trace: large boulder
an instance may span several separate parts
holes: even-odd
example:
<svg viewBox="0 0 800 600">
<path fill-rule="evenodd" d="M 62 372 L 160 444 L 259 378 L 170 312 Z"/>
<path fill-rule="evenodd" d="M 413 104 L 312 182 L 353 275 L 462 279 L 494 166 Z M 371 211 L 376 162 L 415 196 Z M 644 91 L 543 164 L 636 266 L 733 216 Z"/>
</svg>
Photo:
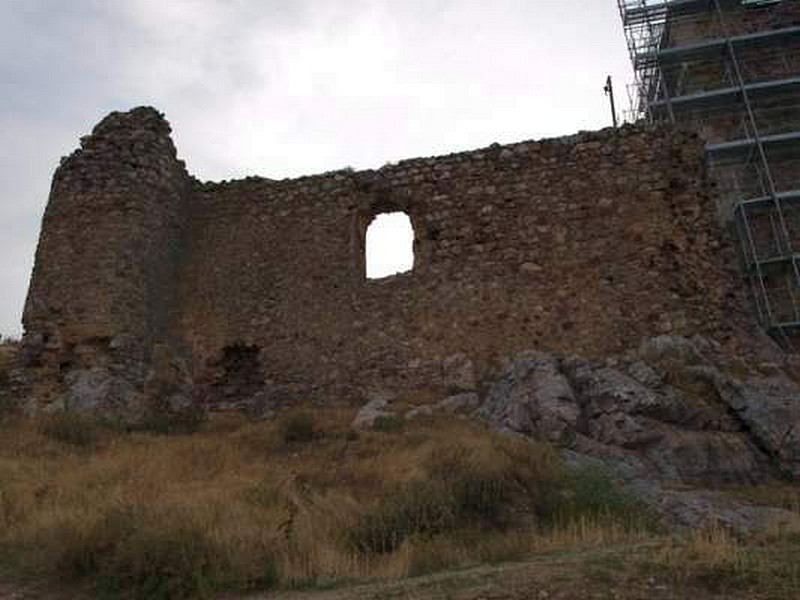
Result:
<svg viewBox="0 0 800 600">
<path fill-rule="evenodd" d="M 755 378 L 742 381 L 713 370 L 706 373 L 713 383 L 721 401 L 726 404 L 755 444 L 773 459 L 782 471 L 794 478 L 800 479 L 800 389 L 796 383 L 784 375 Z"/>
<path fill-rule="evenodd" d="M 663 336 L 647 341 L 625 360 L 600 362 L 528 352 L 512 357 L 498 378 L 485 384 L 486 394 L 474 415 L 499 431 L 549 441 L 561 446 L 568 463 L 576 466 L 594 463 L 613 472 L 631 491 L 654 508 L 672 525 L 690 527 L 718 523 L 738 530 L 759 529 L 792 521 L 791 512 L 774 508 L 754 506 L 705 488 L 719 483 L 753 484 L 785 474 L 800 480 L 800 386 L 786 374 L 773 367 L 767 376 L 739 361 L 731 364 L 720 358 L 713 344 L 702 339 L 690 340 L 674 336 Z"/>
<path fill-rule="evenodd" d="M 485 401 L 476 413 L 478 417 L 490 423 L 497 429 L 525 434 L 537 438 L 567 445 L 577 432 L 580 412 L 571 384 L 561 371 L 559 359 L 553 357 L 530 355 L 522 355 L 510 361 L 503 375 L 489 386 Z"/>
<path fill-rule="evenodd" d="M 489 384 L 483 401 L 475 415 L 499 430 L 545 440 L 602 460 L 628 477 L 642 477 L 684 483 L 757 482 L 777 474 L 779 469 L 798 475 L 798 426 L 800 422 L 800 389 L 787 378 L 760 379 L 743 382 L 727 374 L 725 368 L 705 356 L 694 342 L 671 335 L 647 341 L 631 360 L 618 364 L 596 362 L 577 358 L 524 353 L 510 359 L 500 377 Z"/>
<path fill-rule="evenodd" d="M 63 410 L 114 422 L 129 423 L 140 420 L 146 410 L 143 397 L 130 382 L 101 366 L 70 371 L 65 378 L 67 388 L 63 402 Z"/>
</svg>

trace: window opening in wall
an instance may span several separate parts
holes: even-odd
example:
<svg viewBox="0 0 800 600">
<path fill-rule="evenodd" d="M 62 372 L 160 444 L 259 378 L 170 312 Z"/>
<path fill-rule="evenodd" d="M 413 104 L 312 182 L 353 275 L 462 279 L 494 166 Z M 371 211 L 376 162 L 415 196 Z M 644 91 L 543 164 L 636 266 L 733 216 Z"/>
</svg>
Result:
<svg viewBox="0 0 800 600">
<path fill-rule="evenodd" d="M 403 212 L 379 213 L 371 222 L 366 233 L 366 273 L 368 279 L 375 279 L 409 271 L 413 268 L 414 260 L 413 246 L 414 234 L 412 225 L 409 216 Z"/>
</svg>

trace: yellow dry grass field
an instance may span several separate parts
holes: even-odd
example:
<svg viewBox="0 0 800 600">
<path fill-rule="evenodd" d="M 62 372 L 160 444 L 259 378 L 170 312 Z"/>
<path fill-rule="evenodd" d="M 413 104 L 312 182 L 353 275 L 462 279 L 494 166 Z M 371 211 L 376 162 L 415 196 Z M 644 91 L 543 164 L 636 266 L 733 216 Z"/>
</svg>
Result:
<svg viewBox="0 0 800 600">
<path fill-rule="evenodd" d="M 780 563 L 781 572 L 772 570 L 772 549 L 781 548 L 782 555 L 800 558 L 800 530 L 775 532 L 758 540 L 740 540 L 721 530 L 678 539 L 668 536 L 645 508 L 617 489 L 608 475 L 594 470 L 568 471 L 552 447 L 497 435 L 470 421 L 453 417 L 409 422 L 384 422 L 375 430 L 354 432 L 350 427 L 355 410 L 309 408 L 287 412 L 274 421 L 251 423 L 232 416 L 218 416 L 194 432 L 168 435 L 151 431 L 124 431 L 68 416 L 22 421 L 11 419 L 0 425 L 0 579 L 20 585 L 32 582 L 85 591 L 90 596 L 133 598 L 182 598 L 326 588 L 358 584 L 389 585 L 437 573 L 467 572 L 482 566 L 614 548 L 640 548 L 618 568 L 621 574 L 645 577 L 652 571 L 683 587 L 707 583 L 712 587 L 759 585 L 769 576 L 777 598 L 792 598 L 782 588 L 798 583 L 798 565 Z M 598 565 L 590 561 L 575 571 L 574 583 Z"/>
</svg>

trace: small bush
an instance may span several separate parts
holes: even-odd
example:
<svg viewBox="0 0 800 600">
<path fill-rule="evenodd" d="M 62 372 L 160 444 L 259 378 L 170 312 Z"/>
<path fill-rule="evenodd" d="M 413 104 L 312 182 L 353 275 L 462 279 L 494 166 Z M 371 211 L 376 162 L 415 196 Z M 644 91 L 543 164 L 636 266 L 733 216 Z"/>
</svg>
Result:
<svg viewBox="0 0 800 600">
<path fill-rule="evenodd" d="M 173 415 L 157 412 L 153 412 L 144 419 L 134 424 L 128 425 L 125 429 L 129 432 L 146 433 L 150 433 L 158 435 L 185 435 L 195 433 L 199 430 L 204 420 L 202 416 L 198 413 L 175 414 Z"/>
<path fill-rule="evenodd" d="M 310 413 L 304 412 L 296 412 L 286 416 L 279 424 L 281 438 L 285 444 L 309 442 L 313 440 L 316 434 L 313 417 Z"/>
<path fill-rule="evenodd" d="M 348 534 L 350 545 L 362 553 L 382 554 L 396 551 L 406 539 L 413 535 L 433 535 L 454 529 L 457 524 L 457 506 L 450 490 L 445 485 L 430 481 L 413 481 L 399 488 L 361 516 L 357 524 Z"/>
<path fill-rule="evenodd" d="M 405 422 L 401 417 L 394 415 L 389 415 L 387 416 L 380 416 L 375 419 L 371 428 L 373 431 L 388 433 L 398 432 L 403 429 Z"/>
<path fill-rule="evenodd" d="M 133 594 L 139 598 L 171 600 L 206 596 L 219 587 L 230 577 L 231 569 L 222 551 L 199 526 L 189 523 L 180 523 L 173 525 L 163 523 L 155 527 L 151 526 L 135 531 L 122 542 L 100 567 L 99 572 L 100 587 L 110 592 Z"/>
<path fill-rule="evenodd" d="M 60 580 L 79 582 L 90 578 L 99 590 L 112 597 L 118 597 L 166 600 L 203 597 L 226 585 L 234 585 L 242 579 L 229 560 L 229 555 L 210 535 L 206 526 L 187 515 L 177 512 L 158 514 L 130 507 L 119 507 L 108 510 L 105 515 L 93 522 L 72 520 L 52 529 L 43 549 Z M 263 568 L 263 576 L 257 579 L 261 585 L 274 581 L 274 567 L 271 563 Z"/>
<path fill-rule="evenodd" d="M 585 520 L 599 522 L 610 521 L 631 529 L 658 530 L 658 518 L 640 501 L 629 493 L 622 490 L 616 485 L 609 471 L 601 466 L 581 466 L 568 474 L 562 499 L 553 515 L 557 525 Z"/>
<path fill-rule="evenodd" d="M 535 521 L 538 513 L 558 495 L 561 478 L 557 457 L 547 448 L 526 442 L 522 443 L 495 437 L 491 444 L 476 447 L 458 444 L 432 453 L 425 465 L 426 477 L 410 481 L 396 489 L 370 510 L 363 514 L 349 535 L 350 544 L 362 553 L 385 553 L 394 551 L 406 540 L 412 537 L 428 537 L 467 528 L 490 530 L 505 530 L 517 520 L 527 520 L 528 525 Z"/>
<path fill-rule="evenodd" d="M 102 426 L 96 419 L 73 413 L 62 413 L 47 417 L 41 424 L 40 430 L 43 435 L 59 442 L 80 448 L 86 449 L 95 448 L 99 441 L 102 431 Z"/>
<path fill-rule="evenodd" d="M 97 575 L 101 570 L 104 561 L 109 559 L 119 544 L 134 532 L 136 525 L 133 513 L 128 509 L 117 508 L 109 510 L 96 521 L 78 520 L 69 520 L 55 526 L 46 540 L 46 551 L 58 577 L 70 581 L 75 581 L 83 578 Z"/>
<path fill-rule="evenodd" d="M 433 454 L 428 461 L 427 469 L 431 477 L 447 482 L 465 519 L 482 523 L 485 527 L 504 528 L 511 524 L 512 513 L 524 512 L 530 518 L 537 521 L 548 518 L 560 498 L 564 477 L 560 460 L 551 447 L 532 443 L 526 440 L 494 438 L 492 445 L 485 447 L 456 445 Z"/>
</svg>

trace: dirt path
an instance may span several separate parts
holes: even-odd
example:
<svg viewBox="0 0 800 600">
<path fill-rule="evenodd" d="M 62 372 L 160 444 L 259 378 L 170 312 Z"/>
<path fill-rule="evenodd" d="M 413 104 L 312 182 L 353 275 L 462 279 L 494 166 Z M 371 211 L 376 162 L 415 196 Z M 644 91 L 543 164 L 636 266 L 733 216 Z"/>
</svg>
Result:
<svg viewBox="0 0 800 600">
<path fill-rule="evenodd" d="M 481 566 L 390 582 L 343 585 L 327 590 L 289 591 L 266 592 L 252 595 L 221 595 L 218 600 L 492 600 L 684 600 L 688 598 L 695 600 L 725 599 L 730 600 L 767 600 L 769 596 L 754 595 L 752 591 L 738 594 L 728 591 L 718 594 L 699 589 L 678 588 L 664 580 L 639 573 L 633 558 L 653 545 L 642 544 L 574 552 L 540 555 L 523 562 Z M 0 583 L 0 600 L 90 600 L 94 596 L 84 593 L 26 588 Z"/>
<path fill-rule="evenodd" d="M 240 600 L 424 600 L 618 600 L 703 600 L 723 597 L 727 600 L 756 600 L 752 595 L 740 596 L 727 593 L 719 597 L 706 591 L 684 589 L 679 590 L 663 581 L 637 573 L 630 558 L 648 546 L 644 544 L 639 546 L 554 554 L 535 557 L 525 562 L 488 565 L 391 582 L 348 586 L 325 591 L 285 592 L 258 594 Z"/>
</svg>

